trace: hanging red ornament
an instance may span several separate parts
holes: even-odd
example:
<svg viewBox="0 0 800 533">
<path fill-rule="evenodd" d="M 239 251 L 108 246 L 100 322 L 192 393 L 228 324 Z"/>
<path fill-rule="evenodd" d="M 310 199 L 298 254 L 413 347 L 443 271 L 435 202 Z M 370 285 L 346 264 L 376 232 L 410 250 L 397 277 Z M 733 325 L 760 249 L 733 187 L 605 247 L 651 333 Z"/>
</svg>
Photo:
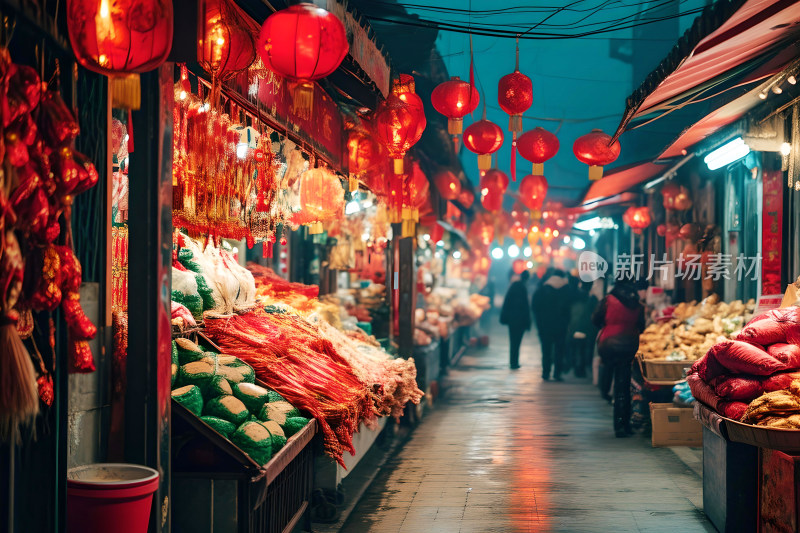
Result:
<svg viewBox="0 0 800 533">
<path fill-rule="evenodd" d="M 197 60 L 201 67 L 213 76 L 213 81 L 222 82 L 251 66 L 256 56 L 255 41 L 244 16 L 230 0 L 201 0 L 200 9 L 200 24 L 197 49 Z"/>
<path fill-rule="evenodd" d="M 310 3 L 299 3 L 271 14 L 264 23 L 260 32 L 258 44 L 258 53 L 266 67 L 284 77 L 294 81 L 306 82 L 326 77 L 337 69 L 347 54 L 349 47 L 343 23 L 333 14 Z"/>
<path fill-rule="evenodd" d="M 675 199 L 677 195 L 682 191 L 679 185 L 673 181 L 668 181 L 662 186 L 661 192 L 663 199 L 663 207 L 666 209 L 671 210 L 675 209 Z"/>
<path fill-rule="evenodd" d="M 540 127 L 536 128 L 522 134 L 517 140 L 517 148 L 521 156 L 532 163 L 532 175 L 543 175 L 543 163 L 553 157 L 559 151 L 559 142 L 556 136 L 550 132 Z"/>
<path fill-rule="evenodd" d="M 687 188 L 682 186 L 681 186 L 678 194 L 674 198 L 673 206 L 675 210 L 685 211 L 691 208 L 693 204 Z"/>
<path fill-rule="evenodd" d="M 647 228 L 651 222 L 651 216 L 649 208 L 645 206 L 640 207 L 632 206 L 627 209 L 623 215 L 624 222 L 629 225 L 635 234 L 641 234 L 643 229 Z"/>
<path fill-rule="evenodd" d="M 540 175 L 528 175 L 520 182 L 519 191 L 520 200 L 527 208 L 531 210 L 531 215 L 534 219 L 538 219 L 542 217 L 541 209 L 548 191 L 548 184 L 546 178 Z"/>
<path fill-rule="evenodd" d="M 461 204 L 463 208 L 468 209 L 473 205 L 474 201 L 474 194 L 471 190 L 462 188 L 462 190 L 458 196 L 457 200 Z"/>
<path fill-rule="evenodd" d="M 521 259 L 516 259 L 512 264 L 512 269 L 514 273 L 518 275 L 527 270 L 527 262 Z"/>
<path fill-rule="evenodd" d="M 414 161 L 411 165 L 411 173 L 403 180 L 402 193 L 402 219 L 418 223 L 420 210 L 425 208 L 430 196 L 430 183 L 417 161 Z M 407 233 L 411 233 L 412 227 L 408 226 Z"/>
<path fill-rule="evenodd" d="M 395 174 L 403 174 L 403 158 L 405 154 L 422 136 L 426 123 L 422 101 L 415 92 L 415 84 L 412 76 L 401 74 L 399 78 L 394 81 L 392 92 L 377 108 L 374 121 L 376 135 L 394 161 L 394 168 Z"/>
<path fill-rule="evenodd" d="M 434 182 L 442 198 L 449 201 L 456 200 L 461 192 L 461 183 L 457 176 L 448 170 L 442 170 L 434 177 Z"/>
<path fill-rule="evenodd" d="M 615 161 L 620 154 L 621 148 L 619 141 L 611 142 L 612 138 L 599 129 L 593 129 L 591 132 L 576 139 L 573 145 L 573 151 L 577 159 L 585 164 L 589 165 L 589 180 L 594 181 L 601 179 L 603 175 L 603 166 L 607 165 Z"/>
<path fill-rule="evenodd" d="M 301 210 L 296 219 L 299 223 L 310 224 L 309 234 L 318 234 L 322 232 L 322 222 L 333 220 L 341 214 L 344 206 L 344 192 L 337 176 L 330 170 L 323 168 L 309 169 L 301 175 L 299 186 L 299 198 Z"/>
<path fill-rule="evenodd" d="M 351 183 L 350 188 L 351 192 L 357 189 L 357 181 L 354 189 L 352 180 L 363 180 L 367 174 L 376 170 L 384 163 L 383 153 L 379 144 L 375 142 L 367 130 L 351 130 L 348 134 L 348 139 L 347 143 L 348 151 L 348 167 L 351 179 Z"/>
<path fill-rule="evenodd" d="M 448 132 L 452 135 L 458 135 L 462 133 L 463 123 L 463 117 L 473 112 L 478 106 L 480 99 L 479 93 L 474 86 L 458 77 L 452 77 L 451 79 L 438 85 L 432 92 L 431 101 L 435 110 L 448 118 Z"/>
<path fill-rule="evenodd" d="M 531 107 L 533 98 L 532 91 L 532 83 L 531 79 L 519 71 L 519 44 L 517 40 L 516 51 L 516 62 L 514 72 L 501 77 L 498 83 L 498 102 L 503 111 L 510 115 L 509 126 L 509 130 L 513 132 L 522 132 L 522 114 Z"/>
<path fill-rule="evenodd" d="M 520 248 L 523 244 L 523 242 L 529 232 L 527 226 L 522 223 L 517 221 L 512 224 L 509 230 L 509 236 Z"/>
<path fill-rule="evenodd" d="M 478 168 L 482 171 L 489 170 L 491 166 L 491 154 L 497 151 L 503 144 L 504 136 L 500 127 L 491 121 L 486 120 L 484 111 L 484 116 L 482 120 L 475 122 L 466 128 L 463 135 L 464 146 L 471 151 L 478 154 Z"/>
<path fill-rule="evenodd" d="M 656 227 L 656 231 L 659 237 L 665 237 L 667 232 L 667 228 L 666 224 L 660 224 Z"/>
</svg>

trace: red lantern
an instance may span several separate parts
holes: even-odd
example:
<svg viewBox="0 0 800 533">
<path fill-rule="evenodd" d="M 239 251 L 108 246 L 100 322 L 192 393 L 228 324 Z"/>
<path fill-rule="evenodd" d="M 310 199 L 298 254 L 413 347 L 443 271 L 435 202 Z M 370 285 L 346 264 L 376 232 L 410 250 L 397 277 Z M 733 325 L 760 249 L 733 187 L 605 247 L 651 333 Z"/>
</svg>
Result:
<svg viewBox="0 0 800 533">
<path fill-rule="evenodd" d="M 667 232 L 667 228 L 666 224 L 661 224 L 656 227 L 656 231 L 659 237 L 665 237 Z"/>
<path fill-rule="evenodd" d="M 348 166 L 351 177 L 351 181 L 350 188 L 351 192 L 357 189 L 358 185 L 356 180 L 361 179 L 369 172 L 379 169 L 385 163 L 380 145 L 374 141 L 367 131 L 353 130 L 349 132 L 347 144 L 348 148 Z"/>
<path fill-rule="evenodd" d="M 520 201 L 531 210 L 533 218 L 541 218 L 541 209 L 547 194 L 548 186 L 546 178 L 540 175 L 527 175 L 520 183 L 519 189 Z"/>
<path fill-rule="evenodd" d="M 482 246 L 489 246 L 494 238 L 494 225 L 481 218 L 477 218 L 470 227 L 467 237 L 469 242 L 473 247 L 478 248 Z"/>
<path fill-rule="evenodd" d="M 412 171 L 405 181 L 404 194 L 404 206 L 412 208 L 412 215 L 415 220 L 418 220 L 418 212 L 425 204 L 428 200 L 430 195 L 430 183 L 417 161 L 412 162 Z"/>
<path fill-rule="evenodd" d="M 309 234 L 317 234 L 322 232 L 322 222 L 334 219 L 342 213 L 344 202 L 344 192 L 337 176 L 330 170 L 323 168 L 309 169 L 301 175 L 299 186 L 299 199 L 302 210 L 296 220 L 302 223 L 310 224 Z"/>
<path fill-rule="evenodd" d="M 448 81 L 444 82 L 435 87 L 431 95 L 431 101 L 435 110 L 448 118 L 448 132 L 452 135 L 462 134 L 463 117 L 473 112 L 478 106 L 480 99 L 479 93 L 475 87 L 457 77 L 453 77 Z"/>
<path fill-rule="evenodd" d="M 251 66 L 256 56 L 256 51 L 254 39 L 247 26 L 247 22 L 229 0 L 202 0 L 200 7 L 201 25 L 198 37 L 197 56 L 198 62 L 202 68 L 211 74 L 216 80 L 223 81 L 244 70 Z"/>
<path fill-rule="evenodd" d="M 261 29 L 258 45 L 258 52 L 265 66 L 282 76 L 295 81 L 306 82 L 326 77 L 337 69 L 347 54 L 349 47 L 344 26 L 335 15 L 310 3 L 300 3 L 274 13 L 267 18 Z"/>
<path fill-rule="evenodd" d="M 517 140 L 517 147 L 521 156 L 527 160 L 533 162 L 532 175 L 543 175 L 543 163 L 554 156 L 559 151 L 559 142 L 556 136 L 550 132 L 540 127 L 538 127 L 521 135 Z"/>
<path fill-rule="evenodd" d="M 514 72 L 504 76 L 498 81 L 498 103 L 503 110 L 510 115 L 509 126 L 509 130 L 513 132 L 518 132 L 522 131 L 522 113 L 529 109 L 532 104 L 532 80 L 519 71 L 519 49 L 517 44 L 516 55 L 516 63 Z"/>
<path fill-rule="evenodd" d="M 611 142 L 612 138 L 598 129 L 594 129 L 589 133 L 575 140 L 573 147 L 573 152 L 578 160 L 590 166 L 589 169 L 589 180 L 594 181 L 601 179 L 603 174 L 602 167 L 615 161 L 620 154 L 621 147 L 618 141 Z"/>
<path fill-rule="evenodd" d="M 685 211 L 691 208 L 693 203 L 689 195 L 689 191 L 686 187 L 681 186 L 680 191 L 674 198 L 674 209 L 681 211 Z"/>
<path fill-rule="evenodd" d="M 461 192 L 461 183 L 457 176 L 448 170 L 444 170 L 435 175 L 434 182 L 442 198 L 449 201 L 456 200 Z"/>
<path fill-rule="evenodd" d="M 667 181 L 661 189 L 661 193 L 663 198 L 663 208 L 670 210 L 675 209 L 675 197 L 681 192 L 680 189 L 681 189 L 676 183 L 672 181 Z"/>
<path fill-rule="evenodd" d="M 509 179 L 503 172 L 496 169 L 490 169 L 481 177 L 479 186 L 481 197 L 481 202 L 484 208 L 489 211 L 497 211 L 502 208 L 503 196 L 508 186 Z"/>
<path fill-rule="evenodd" d="M 641 234 L 643 229 L 649 226 L 651 222 L 651 217 L 650 210 L 646 206 L 640 207 L 631 206 L 633 207 L 628 208 L 623 215 L 624 222 L 629 225 L 635 234 Z"/>
<path fill-rule="evenodd" d="M 512 264 L 512 269 L 515 274 L 519 275 L 527 269 L 527 262 L 521 259 L 516 259 Z"/>
<path fill-rule="evenodd" d="M 474 194 L 471 190 L 462 188 L 462 190 L 457 199 L 460 204 L 461 204 L 463 208 L 468 209 L 473 205 L 474 201 Z"/>
<path fill-rule="evenodd" d="M 166 59 L 171 49 L 173 30 L 173 9 L 171 1 L 163 0 L 67 0 L 67 22 L 70 41 L 78 62 L 87 69 L 106 75 L 150 71 L 162 64 Z"/>
<path fill-rule="evenodd" d="M 488 170 L 491 166 L 491 154 L 497 151 L 502 145 L 504 138 L 503 133 L 500 127 L 494 123 L 485 119 L 485 118 L 472 124 L 465 129 L 463 136 L 463 141 L 466 148 L 478 155 L 478 167 L 480 171 Z"/>
<path fill-rule="evenodd" d="M 525 239 L 529 232 L 527 227 L 523 224 L 519 222 L 514 222 L 511 226 L 509 230 L 509 236 L 520 248 L 523 244 L 524 239 Z"/>
<path fill-rule="evenodd" d="M 377 108 L 375 118 L 375 131 L 379 140 L 386 148 L 394 162 L 394 168 L 395 174 L 403 174 L 403 158 L 406 152 L 419 140 L 426 125 L 426 121 L 422 101 L 415 93 L 413 77 L 406 75 L 401 75 L 399 79 L 395 80 L 392 92 Z"/>
</svg>

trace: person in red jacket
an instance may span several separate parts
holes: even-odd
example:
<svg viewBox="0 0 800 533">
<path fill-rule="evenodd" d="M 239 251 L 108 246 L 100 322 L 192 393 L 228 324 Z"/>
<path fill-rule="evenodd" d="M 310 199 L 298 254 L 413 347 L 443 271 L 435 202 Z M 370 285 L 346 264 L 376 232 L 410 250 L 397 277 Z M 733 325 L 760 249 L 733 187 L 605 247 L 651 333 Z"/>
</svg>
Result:
<svg viewBox="0 0 800 533">
<path fill-rule="evenodd" d="M 598 352 L 605 369 L 606 380 L 614 379 L 614 429 L 617 437 L 631 436 L 631 366 L 639 345 L 639 336 L 645 326 L 644 308 L 640 302 L 636 281 L 631 276 L 622 276 L 615 281 L 614 288 L 601 302 L 593 317 L 593 322 L 600 330 L 598 338 Z M 601 384 L 601 390 L 608 391 L 608 386 Z"/>
</svg>

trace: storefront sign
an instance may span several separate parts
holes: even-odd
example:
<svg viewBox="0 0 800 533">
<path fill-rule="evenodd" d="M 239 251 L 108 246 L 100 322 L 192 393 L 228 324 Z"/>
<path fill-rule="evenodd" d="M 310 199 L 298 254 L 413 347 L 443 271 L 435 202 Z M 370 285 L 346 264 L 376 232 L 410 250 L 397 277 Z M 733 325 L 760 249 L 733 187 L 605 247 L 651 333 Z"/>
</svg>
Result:
<svg viewBox="0 0 800 533">
<path fill-rule="evenodd" d="M 778 171 L 764 171 L 763 176 L 762 256 L 762 283 L 761 294 L 777 294 L 782 293 L 781 284 L 781 259 L 782 237 L 782 204 L 783 196 L 782 173 Z"/>
<path fill-rule="evenodd" d="M 783 294 L 773 294 L 771 295 L 764 295 L 759 297 L 757 305 L 753 315 L 757 315 L 770 310 L 780 308 L 783 298 Z"/>
</svg>

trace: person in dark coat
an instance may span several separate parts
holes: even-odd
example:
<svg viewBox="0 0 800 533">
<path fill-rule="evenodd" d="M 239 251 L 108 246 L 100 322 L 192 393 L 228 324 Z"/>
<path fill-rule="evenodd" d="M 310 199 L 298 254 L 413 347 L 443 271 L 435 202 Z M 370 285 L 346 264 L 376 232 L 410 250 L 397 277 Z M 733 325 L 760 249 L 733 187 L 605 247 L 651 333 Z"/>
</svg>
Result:
<svg viewBox="0 0 800 533">
<path fill-rule="evenodd" d="M 617 437 L 631 436 L 631 366 L 639 345 L 639 336 L 645 326 L 644 308 L 641 304 L 635 280 L 627 276 L 617 280 L 610 294 L 603 299 L 593 317 L 593 323 L 601 330 L 598 339 L 598 353 L 603 363 L 604 369 L 603 378 L 606 383 L 601 383 L 601 391 L 608 391 L 612 378 L 614 385 L 614 429 Z"/>
<path fill-rule="evenodd" d="M 584 282 L 579 287 L 570 308 L 570 317 L 567 335 L 568 352 L 572 355 L 575 377 L 586 377 L 586 368 L 590 365 L 592 360 L 597 329 L 591 320 L 598 304 L 597 298 L 590 293 L 592 282 Z"/>
<path fill-rule="evenodd" d="M 504 299 L 500 317 L 500 323 L 508 326 L 510 343 L 510 369 L 519 369 L 519 354 L 521 343 L 525 332 L 531 328 L 531 320 L 527 284 L 530 276 L 528 271 L 523 271 L 518 279 L 510 285 Z"/>
<path fill-rule="evenodd" d="M 543 379 L 549 381 L 552 369 L 554 380 L 562 381 L 563 362 L 567 329 L 569 320 L 571 293 L 565 273 L 561 270 L 555 269 L 546 277 L 540 287 L 534 294 L 532 301 L 532 310 L 541 342 L 542 354 Z"/>
</svg>

